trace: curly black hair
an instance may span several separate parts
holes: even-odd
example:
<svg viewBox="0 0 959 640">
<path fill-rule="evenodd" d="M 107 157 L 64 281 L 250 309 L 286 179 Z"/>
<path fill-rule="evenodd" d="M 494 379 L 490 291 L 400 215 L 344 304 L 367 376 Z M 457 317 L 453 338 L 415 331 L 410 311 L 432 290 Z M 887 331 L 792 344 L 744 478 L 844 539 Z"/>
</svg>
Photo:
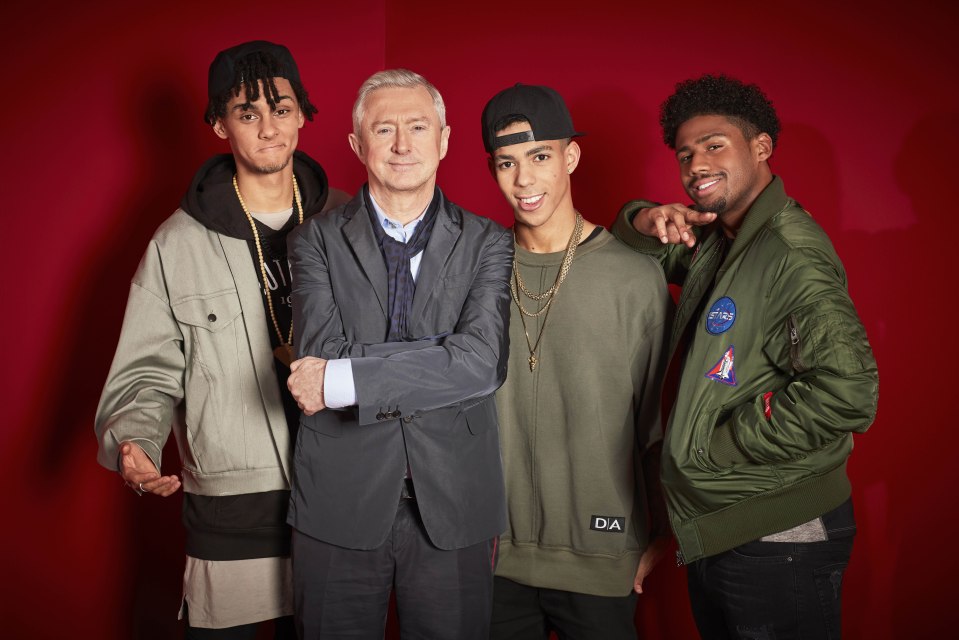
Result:
<svg viewBox="0 0 959 640">
<path fill-rule="evenodd" d="M 773 105 L 757 85 L 744 83 L 724 75 L 715 76 L 707 74 L 699 78 L 686 80 L 677 84 L 675 93 L 665 100 L 660 108 L 660 123 L 665 144 L 675 150 L 677 130 L 685 121 L 700 115 L 724 115 L 738 126 L 748 141 L 763 132 L 769 135 L 775 148 L 780 130 L 780 123 Z"/>
<path fill-rule="evenodd" d="M 203 119 L 210 125 L 214 125 L 219 118 L 225 117 L 227 105 L 231 99 L 240 95 L 241 89 L 245 89 L 249 102 L 259 100 L 261 80 L 266 89 L 265 98 L 271 109 L 275 109 L 280 95 L 272 78 L 283 77 L 284 73 L 274 57 L 265 52 L 257 51 L 246 56 L 236 63 L 232 88 L 210 99 Z M 309 100 L 307 92 L 298 80 L 289 80 L 300 109 L 308 120 L 312 121 L 317 109 Z"/>
</svg>

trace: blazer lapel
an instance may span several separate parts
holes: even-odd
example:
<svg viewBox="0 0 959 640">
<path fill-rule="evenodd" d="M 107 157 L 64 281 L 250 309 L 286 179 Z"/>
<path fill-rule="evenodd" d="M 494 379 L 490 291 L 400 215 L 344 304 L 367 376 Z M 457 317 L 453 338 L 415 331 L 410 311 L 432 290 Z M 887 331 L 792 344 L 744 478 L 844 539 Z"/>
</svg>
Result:
<svg viewBox="0 0 959 640">
<path fill-rule="evenodd" d="M 387 301 L 388 297 L 387 272 L 384 258 L 377 244 L 371 224 L 368 212 L 361 199 L 352 216 L 344 225 L 343 232 L 353 251 L 365 275 L 373 289 L 384 315 L 389 316 Z"/>
<path fill-rule="evenodd" d="M 421 316 L 430 297 L 442 274 L 448 258 L 462 230 L 460 224 L 450 216 L 444 197 L 437 214 L 438 218 L 433 228 L 431 236 L 423 254 L 417 276 L 410 321 Z"/>
</svg>

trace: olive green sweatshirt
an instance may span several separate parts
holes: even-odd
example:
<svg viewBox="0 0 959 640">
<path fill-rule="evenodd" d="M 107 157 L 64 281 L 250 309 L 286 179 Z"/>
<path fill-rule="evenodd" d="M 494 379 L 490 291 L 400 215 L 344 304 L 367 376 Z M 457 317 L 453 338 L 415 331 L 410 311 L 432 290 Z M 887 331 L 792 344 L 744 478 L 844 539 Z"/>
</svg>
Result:
<svg viewBox="0 0 959 640">
<path fill-rule="evenodd" d="M 510 526 L 502 538 L 496 575 L 527 585 L 604 596 L 625 596 L 630 592 L 639 558 L 649 540 L 647 493 L 640 461 L 651 448 L 657 457 L 661 440 L 660 393 L 671 304 L 662 270 L 655 260 L 632 251 L 604 230 L 580 246 L 548 313 L 526 319 L 526 331 L 514 300 L 511 307 L 509 367 L 506 382 L 497 394 Z M 535 293 L 547 291 L 556 279 L 565 252 L 534 254 L 516 246 L 516 262 L 527 289 Z M 520 301 L 526 310 L 535 313 L 543 307 L 520 292 Z M 530 345 L 536 343 L 537 368 L 529 370 Z M 648 491 L 659 496 L 659 484 Z"/>
</svg>

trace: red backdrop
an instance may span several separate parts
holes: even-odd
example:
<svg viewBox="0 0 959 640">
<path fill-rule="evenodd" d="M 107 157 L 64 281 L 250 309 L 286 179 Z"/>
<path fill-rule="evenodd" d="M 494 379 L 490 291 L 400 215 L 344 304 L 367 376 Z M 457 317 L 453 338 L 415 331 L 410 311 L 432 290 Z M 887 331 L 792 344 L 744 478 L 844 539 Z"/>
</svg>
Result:
<svg viewBox="0 0 959 640">
<path fill-rule="evenodd" d="M 844 627 L 848 639 L 931 638 L 947 635 L 957 519 L 949 489 L 951 451 L 959 442 L 947 413 L 956 355 L 953 269 L 946 269 L 952 202 L 938 193 L 955 179 L 948 159 L 959 145 L 959 95 L 955 87 L 954 8 L 922 0 L 892 5 L 810 0 L 755 3 L 527 1 L 519 4 L 475 3 L 470 7 L 404 0 L 262 2 L 136 4 L 106 0 L 83 5 L 36 2 L 3 9 L 0 33 L 7 98 L 2 101 L 3 292 L 4 404 L 8 410 L 0 432 L 0 467 L 4 474 L 2 543 L 7 596 L 0 598 L 0 637 L 175 638 L 182 556 L 179 499 L 136 498 L 117 477 L 96 465 L 92 417 L 116 342 L 130 277 L 153 229 L 172 212 L 201 161 L 225 148 L 202 121 L 207 65 L 218 50 L 244 40 L 264 38 L 288 44 L 320 113 L 302 132 L 300 147 L 322 162 L 334 185 L 355 192 L 365 174 L 346 142 L 354 93 L 366 76 L 384 67 L 408 66 L 434 81 L 446 98 L 453 138 L 439 180 L 453 200 L 505 223 L 510 214 L 488 174 L 477 123 L 484 103 L 496 91 L 517 81 L 552 85 L 565 95 L 583 138 L 583 161 L 573 180 L 576 204 L 590 220 L 608 225 L 623 201 L 641 196 L 667 200 L 681 197 L 674 162 L 658 136 L 657 107 L 676 81 L 705 72 L 725 72 L 761 85 L 778 106 L 784 129 L 771 166 L 830 234 L 848 270 L 850 287 L 876 352 L 882 378 L 879 417 L 869 433 L 859 438 L 851 464 L 859 532 L 845 588 Z M 636 618 L 647 639 L 694 637 L 682 572 L 666 561 L 651 575 Z M 175 452 L 168 447 L 167 471 L 175 471 Z"/>
</svg>

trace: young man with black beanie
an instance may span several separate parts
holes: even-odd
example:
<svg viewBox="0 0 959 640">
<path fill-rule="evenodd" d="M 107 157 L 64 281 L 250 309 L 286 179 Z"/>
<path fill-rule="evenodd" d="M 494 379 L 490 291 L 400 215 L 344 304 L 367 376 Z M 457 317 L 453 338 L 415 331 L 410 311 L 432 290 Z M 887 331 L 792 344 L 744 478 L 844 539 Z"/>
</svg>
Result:
<svg viewBox="0 0 959 640">
<path fill-rule="evenodd" d="M 289 526 L 285 522 L 290 485 L 290 456 L 299 412 L 287 389 L 292 339 L 289 267 L 286 254 L 286 236 L 293 227 L 334 204 L 322 166 L 296 148 L 299 130 L 316 111 L 302 85 L 296 63 L 286 46 L 254 40 L 220 52 L 209 68 L 207 120 L 216 135 L 229 142 L 232 153 L 214 156 L 199 169 L 179 208 L 156 232 L 133 278 L 120 340 L 97 412 L 98 462 L 119 472 L 133 491 L 167 497 L 184 487 L 183 521 L 188 533 L 181 615 L 187 618 L 186 638 L 254 638 L 259 622 L 276 619 L 275 637 L 293 638 Z M 172 429 L 182 462 L 181 475 L 161 475 L 161 452 Z"/>
<path fill-rule="evenodd" d="M 573 205 L 570 180 L 582 157 L 577 132 L 562 97 L 549 87 L 518 84 L 494 95 L 482 113 L 482 132 L 491 173 L 514 212 L 515 257 L 513 262 L 508 377 L 497 394 L 509 519 L 508 528 L 501 538 L 494 590 L 491 639 L 497 640 L 543 639 L 553 631 L 561 638 L 634 639 L 637 594 L 668 542 L 668 528 L 659 479 L 661 440 L 660 397 L 670 305 L 666 282 L 656 261 L 631 251 L 600 227 L 585 220 Z"/>
</svg>

